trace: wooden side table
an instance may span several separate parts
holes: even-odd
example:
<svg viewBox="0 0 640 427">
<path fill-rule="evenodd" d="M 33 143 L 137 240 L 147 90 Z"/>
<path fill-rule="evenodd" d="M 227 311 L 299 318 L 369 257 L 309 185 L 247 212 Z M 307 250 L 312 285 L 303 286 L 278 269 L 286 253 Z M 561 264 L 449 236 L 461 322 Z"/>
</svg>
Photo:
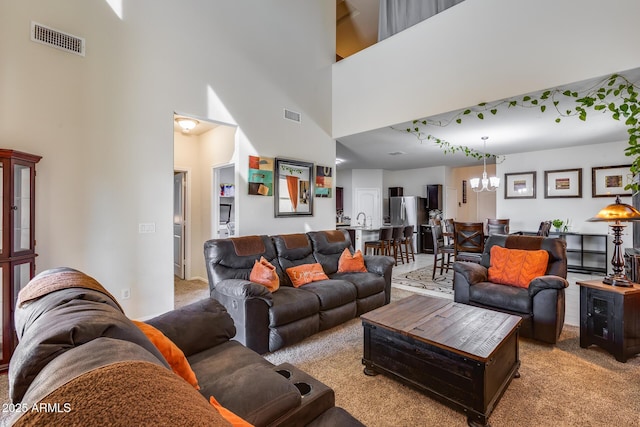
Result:
<svg viewBox="0 0 640 427">
<path fill-rule="evenodd" d="M 585 349 L 590 345 L 595 344 L 613 354 L 618 361 L 626 362 L 628 358 L 640 352 L 640 285 L 635 284 L 631 287 L 618 287 L 605 284 L 599 280 L 575 282 L 580 288 L 580 346 Z"/>
</svg>

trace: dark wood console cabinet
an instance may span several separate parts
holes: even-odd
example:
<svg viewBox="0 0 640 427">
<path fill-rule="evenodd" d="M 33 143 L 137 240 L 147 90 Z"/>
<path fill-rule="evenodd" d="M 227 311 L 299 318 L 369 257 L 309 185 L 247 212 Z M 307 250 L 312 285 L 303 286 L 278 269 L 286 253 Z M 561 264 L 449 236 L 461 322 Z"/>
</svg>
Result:
<svg viewBox="0 0 640 427">
<path fill-rule="evenodd" d="M 17 342 L 13 318 L 16 299 L 21 288 L 25 286 L 33 276 L 35 271 L 35 239 L 34 235 L 35 217 L 35 165 L 42 157 L 12 150 L 0 149 L 0 178 L 2 182 L 2 201 L 0 239 L 0 271 L 2 282 L 2 295 L 0 308 L 2 316 L 2 334 L 0 342 L 0 371 L 6 370 Z"/>
<path fill-rule="evenodd" d="M 590 345 L 595 344 L 613 354 L 618 361 L 626 362 L 628 358 L 640 352 L 640 285 L 636 284 L 631 287 L 618 287 L 605 284 L 600 280 L 575 282 L 580 288 L 580 346 L 586 348 Z"/>
</svg>

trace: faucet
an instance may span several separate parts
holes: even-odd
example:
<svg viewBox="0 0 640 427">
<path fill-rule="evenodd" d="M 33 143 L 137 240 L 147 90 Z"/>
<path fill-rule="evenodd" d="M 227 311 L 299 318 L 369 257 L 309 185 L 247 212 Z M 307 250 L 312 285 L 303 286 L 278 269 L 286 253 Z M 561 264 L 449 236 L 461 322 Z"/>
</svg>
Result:
<svg viewBox="0 0 640 427">
<path fill-rule="evenodd" d="M 364 216 L 364 218 L 362 226 L 365 227 L 366 227 L 366 213 L 364 212 L 359 212 L 357 215 L 356 220 L 358 223 L 359 225 L 360 221 L 359 222 L 360 215 L 362 215 Z"/>
</svg>

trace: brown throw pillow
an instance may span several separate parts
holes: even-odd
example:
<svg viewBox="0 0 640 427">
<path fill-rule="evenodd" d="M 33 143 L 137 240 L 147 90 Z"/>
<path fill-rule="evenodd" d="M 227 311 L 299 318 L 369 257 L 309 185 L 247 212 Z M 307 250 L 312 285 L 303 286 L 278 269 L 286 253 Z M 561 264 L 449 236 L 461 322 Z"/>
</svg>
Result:
<svg viewBox="0 0 640 427">
<path fill-rule="evenodd" d="M 338 273 L 357 272 L 367 272 L 362 252 L 358 250 L 352 255 L 349 249 L 346 247 L 340 257 L 338 265 Z"/>
<path fill-rule="evenodd" d="M 279 277 L 274 266 L 261 255 L 260 261 L 256 260 L 250 275 L 250 281 L 263 285 L 272 293 L 278 290 L 280 284 Z"/>
<path fill-rule="evenodd" d="M 490 266 L 488 270 L 488 278 L 491 282 L 525 288 L 528 288 L 530 281 L 537 277 L 544 275 L 547 268 L 549 255 L 547 251 L 543 250 L 531 250 L 509 249 L 498 246 L 492 246 L 490 252 Z"/>
<path fill-rule="evenodd" d="M 315 281 L 328 280 L 329 278 L 324 272 L 321 264 L 317 263 L 305 264 L 294 267 L 287 268 L 286 272 L 291 280 L 294 287 L 298 287 Z"/>
</svg>

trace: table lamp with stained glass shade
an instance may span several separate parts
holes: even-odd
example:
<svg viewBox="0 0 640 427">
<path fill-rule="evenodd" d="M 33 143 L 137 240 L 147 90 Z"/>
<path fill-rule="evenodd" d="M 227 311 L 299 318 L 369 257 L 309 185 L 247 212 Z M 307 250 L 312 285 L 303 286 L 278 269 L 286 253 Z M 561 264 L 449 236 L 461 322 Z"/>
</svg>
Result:
<svg viewBox="0 0 640 427">
<path fill-rule="evenodd" d="M 613 269 L 613 273 L 608 275 L 603 279 L 603 283 L 615 286 L 632 286 L 633 284 L 626 276 L 624 266 L 624 258 L 621 249 L 622 240 L 621 238 L 622 232 L 626 225 L 622 222 L 636 221 L 640 221 L 640 211 L 630 205 L 622 203 L 619 196 L 617 195 L 615 203 L 609 205 L 604 208 L 596 215 L 586 221 L 597 222 L 609 222 L 613 233 L 614 252 L 611 261 Z"/>
</svg>

